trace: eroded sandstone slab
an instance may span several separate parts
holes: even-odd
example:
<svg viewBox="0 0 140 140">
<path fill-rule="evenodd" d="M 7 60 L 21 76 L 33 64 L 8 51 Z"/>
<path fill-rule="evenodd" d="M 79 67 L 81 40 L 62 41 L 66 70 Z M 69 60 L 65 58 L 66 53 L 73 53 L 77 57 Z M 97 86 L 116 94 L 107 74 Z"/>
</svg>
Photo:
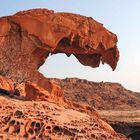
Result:
<svg viewBox="0 0 140 140">
<path fill-rule="evenodd" d="M 67 109 L 62 106 L 59 106 L 53 103 L 47 102 L 22 101 L 14 99 L 11 99 L 7 97 L 0 96 L 0 140 L 6 139 L 15 140 L 19 139 L 28 140 L 32 139 L 37 140 L 41 139 L 44 140 L 71 140 L 75 139 L 80 140 L 126 140 L 126 139 L 123 135 L 119 134 L 116 133 L 110 126 L 95 115 L 90 116 L 86 113 L 77 111 L 72 109 Z"/>
</svg>

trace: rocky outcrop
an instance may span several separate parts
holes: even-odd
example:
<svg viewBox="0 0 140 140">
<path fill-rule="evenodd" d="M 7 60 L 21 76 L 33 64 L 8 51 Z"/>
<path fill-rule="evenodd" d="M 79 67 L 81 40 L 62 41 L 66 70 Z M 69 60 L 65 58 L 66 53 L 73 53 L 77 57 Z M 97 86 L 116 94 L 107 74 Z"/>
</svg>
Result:
<svg viewBox="0 0 140 140">
<path fill-rule="evenodd" d="M 27 81 L 24 83 L 19 84 L 13 83 L 15 82 L 11 80 L 2 76 L 0 76 L 0 91 L 3 95 L 4 94 L 11 96 L 19 96 L 23 98 L 24 100 L 33 101 L 31 100 L 36 101 L 49 101 L 61 104 L 64 104 L 64 95 L 63 91 L 60 87 L 55 84 L 51 84 L 52 88 L 51 86 L 51 92 L 49 92 L 43 88 L 40 87 L 34 83 L 28 81 L 27 83 Z"/>
<path fill-rule="evenodd" d="M 59 106 L 53 103 L 47 102 L 24 101 L 13 99 L 11 99 L 5 96 L 0 96 L 0 138 L 1 140 L 5 139 L 16 140 L 20 139 L 25 140 L 32 140 L 30 139 L 38 140 L 42 139 L 43 140 L 75 140 L 73 139 L 82 140 L 126 140 L 126 138 L 122 135 L 115 132 L 110 126 L 95 115 L 89 115 L 84 112 L 81 112 L 68 108 L 67 109 L 62 106 Z"/>
<path fill-rule="evenodd" d="M 50 78 L 51 82 L 56 84 L 60 86 L 64 91 L 64 93 L 65 99 L 66 99 L 73 102 L 77 102 L 83 104 L 89 105 L 90 106 L 94 106 L 96 109 L 101 110 L 139 110 L 140 108 L 140 93 L 138 93 L 128 90 L 118 83 L 104 82 L 96 82 L 85 80 L 86 79 L 70 78 L 62 79 Z"/>
<path fill-rule="evenodd" d="M 21 83 L 25 81 L 33 82 L 39 86 L 46 89 L 50 93 L 52 89 L 51 83 L 38 72 L 38 68 L 42 65 L 49 54 L 64 53 L 68 56 L 72 54 L 84 65 L 95 67 L 99 66 L 100 62 L 109 64 L 112 68 L 114 70 L 117 64 L 119 57 L 119 53 L 117 47 L 116 48 L 117 39 L 116 35 L 113 34 L 103 27 L 104 26 L 91 18 L 89 18 L 79 15 L 67 13 L 56 13 L 52 11 L 45 9 L 34 9 L 36 10 L 31 10 L 20 12 L 12 16 L 4 17 L 0 18 L 0 74 L 9 78 L 13 80 L 17 83 Z"/>
<path fill-rule="evenodd" d="M 5 95 L 10 95 L 10 96 L 15 98 L 24 100 L 25 101 L 48 101 L 62 106 L 66 108 L 68 108 L 76 110 L 80 112 L 84 112 L 90 115 L 97 115 L 95 116 L 99 117 L 99 115 L 94 107 L 87 106 L 85 105 L 81 105 L 72 101 L 68 100 L 64 98 L 64 93 L 61 87 L 59 86 L 58 86 L 52 82 L 53 87 L 52 88 L 52 92 L 49 92 L 43 88 L 42 88 L 35 84 L 31 82 L 27 82 L 20 84 L 16 84 L 11 80 L 2 76 L 0 76 L 0 94 Z"/>
</svg>

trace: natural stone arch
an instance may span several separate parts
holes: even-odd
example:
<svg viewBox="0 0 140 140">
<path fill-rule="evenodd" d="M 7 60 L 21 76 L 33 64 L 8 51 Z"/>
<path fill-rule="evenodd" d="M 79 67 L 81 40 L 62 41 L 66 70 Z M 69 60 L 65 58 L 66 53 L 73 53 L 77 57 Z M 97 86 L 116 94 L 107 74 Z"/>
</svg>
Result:
<svg viewBox="0 0 140 140">
<path fill-rule="evenodd" d="M 43 64 L 49 55 L 49 54 L 64 53 L 68 56 L 72 54 L 78 59 L 81 64 L 88 66 L 94 67 L 98 67 L 101 62 L 109 64 L 113 70 L 115 69 L 119 58 L 119 53 L 116 45 L 117 43 L 117 39 L 116 35 L 107 30 L 103 25 L 94 20 L 94 19 L 75 14 L 65 13 L 56 13 L 52 11 L 41 9 L 36 9 L 32 10 L 20 12 L 12 16 L 4 17 L 0 18 L 0 73 L 4 73 L 3 77 L 5 76 L 13 80 L 17 83 L 20 83 L 28 81 L 38 85 L 39 86 L 50 92 L 52 91 L 52 83 L 40 73 L 38 72 L 38 68 Z"/>
</svg>

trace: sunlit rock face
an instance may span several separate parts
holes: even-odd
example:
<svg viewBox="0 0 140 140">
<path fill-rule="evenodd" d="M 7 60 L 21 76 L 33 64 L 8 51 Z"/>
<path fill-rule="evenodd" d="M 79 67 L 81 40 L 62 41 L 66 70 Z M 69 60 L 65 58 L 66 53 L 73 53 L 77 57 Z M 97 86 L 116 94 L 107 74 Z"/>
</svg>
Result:
<svg viewBox="0 0 140 140">
<path fill-rule="evenodd" d="M 68 56 L 72 54 L 75 55 L 79 62 L 85 65 L 93 67 L 99 67 L 100 62 L 109 64 L 113 70 L 115 69 L 119 58 L 119 53 L 116 46 L 117 40 L 117 36 L 110 32 L 99 23 L 92 18 L 74 14 L 66 13 L 56 13 L 52 11 L 45 9 L 34 9 L 36 10 L 31 10 L 20 12 L 12 16 L 4 17 L 0 18 L 0 74 L 5 75 L 10 78 L 19 82 L 28 80 L 36 83 L 44 87 L 43 85 L 50 87 L 50 85 L 42 75 L 38 72 L 38 68 L 42 65 L 49 54 L 64 53 Z"/>
</svg>

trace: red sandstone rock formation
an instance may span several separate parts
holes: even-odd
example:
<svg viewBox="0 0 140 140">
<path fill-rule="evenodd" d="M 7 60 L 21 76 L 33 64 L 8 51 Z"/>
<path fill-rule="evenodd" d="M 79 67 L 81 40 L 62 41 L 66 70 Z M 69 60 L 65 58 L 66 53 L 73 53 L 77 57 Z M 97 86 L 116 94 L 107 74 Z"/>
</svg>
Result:
<svg viewBox="0 0 140 140">
<path fill-rule="evenodd" d="M 102 121 L 94 108 L 87 106 L 82 106 L 63 99 L 63 90 L 58 86 L 51 82 L 41 74 L 38 72 L 38 68 L 44 63 L 49 54 L 64 53 L 68 56 L 72 54 L 84 65 L 95 67 L 99 66 L 100 62 L 109 64 L 113 70 L 115 69 L 119 58 L 119 53 L 116 46 L 117 41 L 117 37 L 106 29 L 99 23 L 91 18 L 86 17 L 74 14 L 64 13 L 58 13 L 45 9 L 37 9 L 20 12 L 12 16 L 4 17 L 0 18 L 0 93 L 4 93 L 12 95 L 14 94 L 26 97 L 26 100 L 34 100 L 33 102 L 21 100 L 21 101 L 0 96 L 0 139 L 31 139 L 72 139 L 97 139 L 104 140 L 102 139 L 113 140 L 125 140 L 125 137 L 118 134 L 106 123 Z M 43 100 L 47 102 L 38 102 Z M 59 106 L 55 104 L 59 102 Z M 50 101 L 55 103 L 50 103 Z"/>
<path fill-rule="evenodd" d="M 84 65 L 95 67 L 99 66 L 100 62 L 109 64 L 112 68 L 114 70 L 117 64 L 119 56 L 118 50 L 116 46 L 117 41 L 117 37 L 112 33 L 103 27 L 104 26 L 91 18 L 89 18 L 79 15 L 67 13 L 55 13 L 54 11 L 50 11 L 46 9 L 37 9 L 33 10 L 30 10 L 18 13 L 12 16 L 4 17 L 0 18 L 0 75 L 6 76 L 13 80 L 17 83 L 21 83 L 25 81 L 33 82 L 39 86 L 45 88 L 48 92 L 52 92 L 53 87 L 51 83 L 38 72 L 38 68 L 42 65 L 51 52 L 51 54 L 60 53 L 64 53 L 68 56 L 72 54 Z"/>
</svg>

